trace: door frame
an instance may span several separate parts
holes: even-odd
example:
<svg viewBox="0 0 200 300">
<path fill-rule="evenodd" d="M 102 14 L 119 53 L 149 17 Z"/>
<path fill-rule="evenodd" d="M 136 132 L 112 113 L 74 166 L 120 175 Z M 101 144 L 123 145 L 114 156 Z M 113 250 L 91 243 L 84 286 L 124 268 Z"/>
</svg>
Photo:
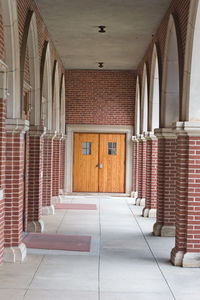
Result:
<svg viewBox="0 0 200 300">
<path fill-rule="evenodd" d="M 104 134 L 114 133 L 118 134 L 122 133 L 126 134 L 126 153 L 125 176 L 125 194 L 130 195 L 132 190 L 132 146 L 133 126 L 126 126 L 120 125 L 122 126 L 112 125 L 82 125 L 66 124 L 66 132 L 67 136 L 66 143 L 66 149 L 65 172 L 65 177 L 64 194 L 73 193 L 73 165 L 74 143 L 74 133 L 106 133 Z"/>
</svg>

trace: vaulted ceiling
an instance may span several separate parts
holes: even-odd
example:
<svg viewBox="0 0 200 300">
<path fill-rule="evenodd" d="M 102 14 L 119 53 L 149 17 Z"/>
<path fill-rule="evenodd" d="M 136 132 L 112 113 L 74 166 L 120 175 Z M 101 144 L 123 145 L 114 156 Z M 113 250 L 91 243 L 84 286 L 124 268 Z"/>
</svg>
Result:
<svg viewBox="0 0 200 300">
<path fill-rule="evenodd" d="M 135 69 L 143 56 L 147 47 L 161 20 L 170 4 L 171 0 L 36 0 L 36 1 L 57 49 L 66 68 L 69 69 L 98 69 L 98 62 L 104 62 L 104 69 Z M 100 24 L 106 26 L 106 33 L 98 33 Z"/>
</svg>

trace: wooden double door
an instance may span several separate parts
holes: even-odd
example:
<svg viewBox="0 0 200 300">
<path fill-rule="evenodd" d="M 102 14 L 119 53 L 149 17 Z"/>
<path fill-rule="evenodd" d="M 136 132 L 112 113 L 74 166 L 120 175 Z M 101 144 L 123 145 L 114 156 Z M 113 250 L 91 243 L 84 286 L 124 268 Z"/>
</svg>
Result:
<svg viewBox="0 0 200 300">
<path fill-rule="evenodd" d="M 73 176 L 73 192 L 90 192 L 113 193 L 125 193 L 125 134 L 107 134 L 85 133 L 74 133 L 74 153 Z"/>
</svg>

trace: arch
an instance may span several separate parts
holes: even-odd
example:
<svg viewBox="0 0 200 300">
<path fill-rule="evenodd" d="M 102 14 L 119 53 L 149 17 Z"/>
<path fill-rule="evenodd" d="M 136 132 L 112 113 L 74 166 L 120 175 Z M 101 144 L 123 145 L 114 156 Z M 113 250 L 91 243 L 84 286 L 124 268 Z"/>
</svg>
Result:
<svg viewBox="0 0 200 300">
<path fill-rule="evenodd" d="M 183 102 L 182 108 L 182 119 L 185 121 L 200 121 L 199 88 L 200 84 L 199 67 L 200 40 L 200 5 L 199 0 L 190 2 L 190 10 L 188 22 L 187 35 L 186 44 L 185 59 L 184 63 L 185 67 L 184 72 L 184 77 L 183 90 L 184 90 L 182 102 Z"/>
<path fill-rule="evenodd" d="M 20 54 L 19 39 L 18 20 L 17 9 L 17 5 L 15 0 L 1 0 L 2 11 L 4 34 L 5 56 L 5 62 L 7 66 L 7 78 L 8 82 L 7 83 L 8 87 L 7 98 L 7 118 L 20 118 L 21 111 L 20 102 Z"/>
<path fill-rule="evenodd" d="M 149 100 L 149 116 L 148 129 L 149 131 L 153 131 L 154 129 L 159 128 L 160 110 L 160 100 L 159 81 L 159 71 L 158 58 L 156 45 L 155 44 L 153 48 L 152 59 L 151 68 L 150 81 Z"/>
<path fill-rule="evenodd" d="M 139 77 L 137 77 L 136 84 L 136 90 L 135 111 L 135 134 L 136 136 L 140 134 L 140 90 Z"/>
<path fill-rule="evenodd" d="M 167 32 L 165 47 L 164 59 L 163 70 L 162 95 L 161 108 L 161 127 L 167 128 L 172 126 L 172 123 L 179 121 L 180 117 L 180 95 L 179 90 L 180 92 L 179 75 L 179 60 L 178 45 L 176 29 L 174 20 L 172 15 L 170 15 Z"/>
<path fill-rule="evenodd" d="M 41 106 L 41 123 L 49 130 L 53 129 L 52 128 L 52 75 L 51 60 L 50 45 L 48 41 L 45 41 L 42 53 L 41 62 L 41 78 L 40 82 L 41 90 L 40 100 Z"/>
<path fill-rule="evenodd" d="M 55 59 L 54 63 L 53 74 L 53 85 L 52 83 L 53 89 L 53 95 L 52 112 L 53 110 L 52 117 L 52 126 L 54 131 L 60 132 L 60 92 L 59 75 L 58 67 L 58 63 Z"/>
<path fill-rule="evenodd" d="M 145 63 L 143 69 L 142 83 L 141 100 L 141 134 L 145 132 L 147 132 L 148 118 L 148 89 L 147 72 L 147 67 Z"/>
<path fill-rule="evenodd" d="M 30 115 L 30 125 L 40 125 L 40 116 L 41 118 L 40 111 L 40 74 L 39 55 L 38 38 L 37 23 L 35 14 L 33 11 L 29 11 L 26 19 L 22 41 L 21 54 L 20 66 L 21 70 L 21 81 L 20 85 L 21 91 L 21 103 L 23 107 L 23 93 L 24 81 L 25 65 L 26 51 L 28 51 L 29 57 L 30 81 L 31 88 L 30 103 L 31 108 Z"/>
<path fill-rule="evenodd" d="M 60 92 L 60 130 L 64 135 L 65 131 L 65 77 L 63 73 L 61 77 Z"/>
</svg>

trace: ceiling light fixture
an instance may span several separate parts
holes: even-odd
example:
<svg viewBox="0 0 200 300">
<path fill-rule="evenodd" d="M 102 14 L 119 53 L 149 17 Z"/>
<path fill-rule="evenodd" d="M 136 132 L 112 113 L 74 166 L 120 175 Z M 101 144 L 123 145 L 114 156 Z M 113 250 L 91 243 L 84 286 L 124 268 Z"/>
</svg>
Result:
<svg viewBox="0 0 200 300">
<path fill-rule="evenodd" d="M 107 27 L 103 25 L 99 25 L 101 26 L 98 26 L 99 30 L 99 33 L 105 33 L 106 32 L 105 28 Z"/>
<path fill-rule="evenodd" d="M 104 67 L 104 63 L 102 62 L 98 62 L 98 66 L 99 68 L 103 68 Z"/>
</svg>

